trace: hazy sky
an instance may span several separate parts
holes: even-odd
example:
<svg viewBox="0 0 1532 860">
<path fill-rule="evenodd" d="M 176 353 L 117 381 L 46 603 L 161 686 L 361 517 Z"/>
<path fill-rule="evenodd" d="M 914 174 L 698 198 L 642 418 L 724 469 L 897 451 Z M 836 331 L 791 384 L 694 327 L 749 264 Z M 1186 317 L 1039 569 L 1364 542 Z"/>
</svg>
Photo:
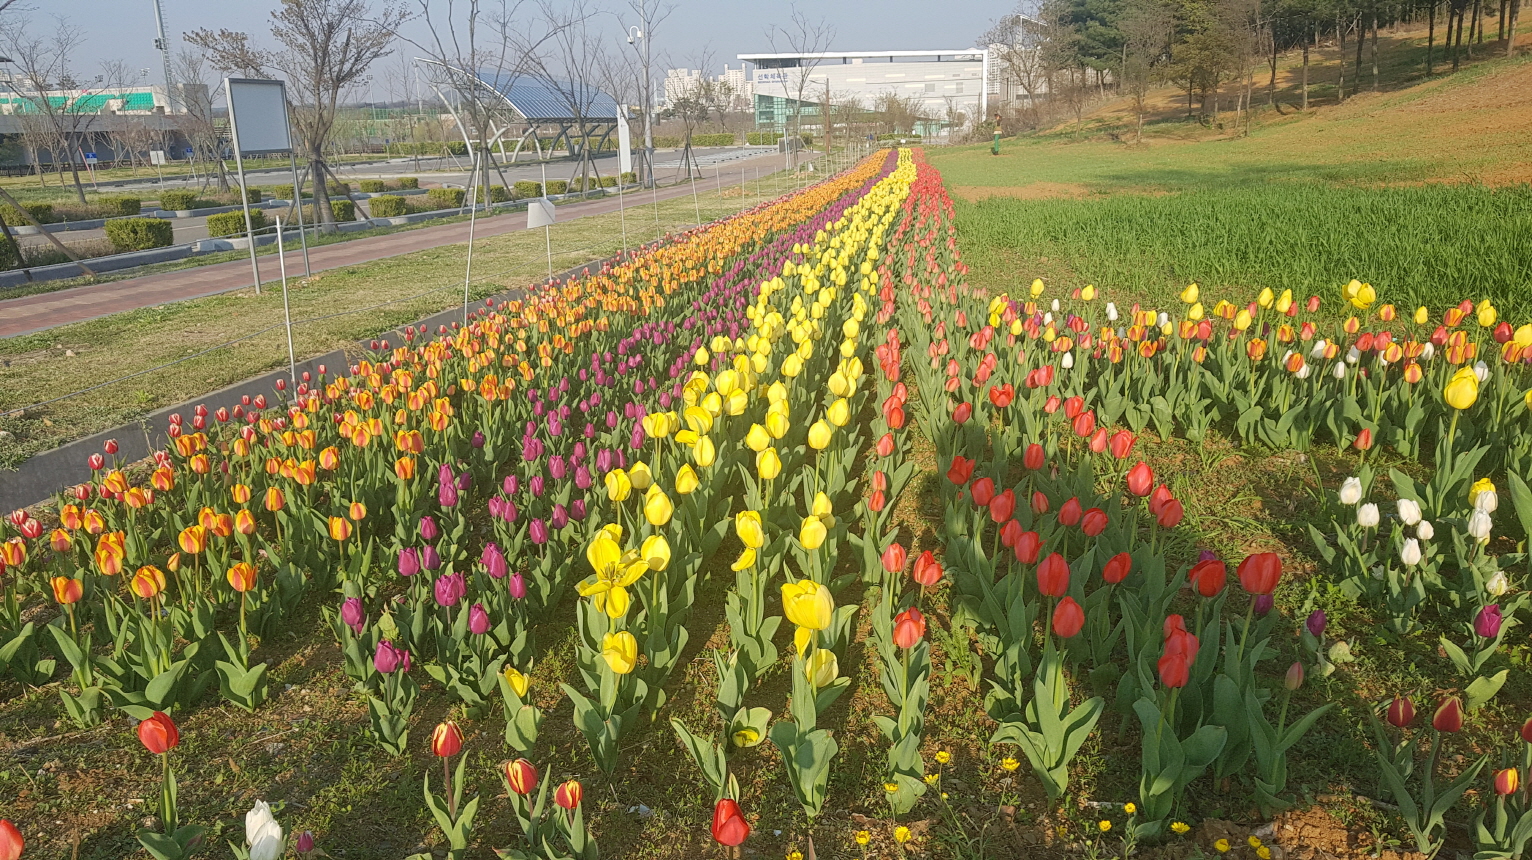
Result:
<svg viewBox="0 0 1532 860">
<path fill-rule="evenodd" d="M 971 48 L 992 19 L 1012 8 L 1008 0 L 882 0 L 878 2 L 825 0 L 800 4 L 812 18 L 822 17 L 835 29 L 834 50 L 892 50 Z M 786 22 L 792 7 L 778 0 L 673 0 L 676 9 L 655 31 L 656 66 L 687 66 L 703 48 L 711 49 L 716 72 L 726 62 L 737 67 L 736 54 L 771 50 L 764 33 L 769 26 Z M 149 68 L 151 83 L 162 81 L 161 64 L 154 44 L 153 0 L 31 0 L 33 28 L 50 28 L 50 15 L 63 15 L 82 30 L 87 40 L 75 64 L 80 72 L 95 74 L 101 60 L 122 59 L 135 68 Z M 269 42 L 269 13 L 278 6 L 277 0 L 163 0 L 167 32 L 174 46 L 181 47 L 181 33 L 198 28 L 245 30 Z M 383 82 L 388 69 L 400 66 L 398 55 L 382 60 L 383 67 L 375 70 L 372 99 L 388 98 Z M 620 33 L 629 16 L 608 15 L 605 19 L 615 45 L 627 48 Z M 627 10 L 624 0 L 605 0 L 605 8 Z M 661 53 L 668 55 L 669 63 L 660 63 Z"/>
</svg>

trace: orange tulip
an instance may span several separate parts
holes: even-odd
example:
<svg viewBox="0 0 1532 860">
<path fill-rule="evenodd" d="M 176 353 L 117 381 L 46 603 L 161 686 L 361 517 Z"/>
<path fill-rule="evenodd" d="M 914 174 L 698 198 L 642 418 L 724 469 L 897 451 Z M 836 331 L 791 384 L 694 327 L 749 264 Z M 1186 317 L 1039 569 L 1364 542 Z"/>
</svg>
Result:
<svg viewBox="0 0 1532 860">
<path fill-rule="evenodd" d="M 416 471 L 416 461 L 414 457 L 407 456 L 401 457 L 396 460 L 394 469 L 397 476 L 400 480 L 410 480 L 414 478 Z"/>
<path fill-rule="evenodd" d="M 329 446 L 320 452 L 319 459 L 319 466 L 327 471 L 332 471 L 338 467 L 339 463 L 339 454 L 338 449 L 333 446 Z"/>
<path fill-rule="evenodd" d="M 87 533 L 94 535 L 100 535 L 105 529 L 105 524 L 104 517 L 97 511 L 93 509 L 85 511 L 83 521 L 83 526 Z"/>
<path fill-rule="evenodd" d="M 137 510 L 142 508 L 152 503 L 153 499 L 153 495 L 152 491 L 137 487 L 134 487 L 127 490 L 123 495 L 123 501 L 129 508 Z"/>
<path fill-rule="evenodd" d="M 81 581 L 68 577 L 60 576 L 52 578 L 51 583 L 55 599 L 60 605 L 70 605 L 79 601 L 83 591 Z"/>
<path fill-rule="evenodd" d="M 202 553 L 206 548 L 208 540 L 207 528 L 200 525 L 194 525 L 182 530 L 178 538 L 178 543 L 182 551 L 188 554 L 194 555 Z"/>
<path fill-rule="evenodd" d="M 256 521 L 250 511 L 246 510 L 241 510 L 234 516 L 234 530 L 243 535 L 248 536 L 254 533 L 256 529 Z"/>
<path fill-rule="evenodd" d="M 234 504 L 241 505 L 248 503 L 251 497 L 251 488 L 243 484 L 236 484 L 231 487 L 231 496 Z"/>
<path fill-rule="evenodd" d="M 332 517 L 329 518 L 329 534 L 331 538 L 337 541 L 345 541 L 350 537 L 352 529 L 351 523 L 343 517 Z"/>
<path fill-rule="evenodd" d="M 197 520 L 198 524 L 204 529 L 211 532 L 215 528 L 217 516 L 217 512 L 209 507 L 203 507 L 198 513 Z"/>
<path fill-rule="evenodd" d="M 352 502 L 349 507 L 348 514 L 349 518 L 355 522 L 359 522 L 365 519 L 367 511 L 364 503 L 360 502 Z"/>
<path fill-rule="evenodd" d="M 231 566 L 226 573 L 226 578 L 230 585 L 236 592 L 243 593 L 253 590 L 257 583 L 257 571 L 255 567 L 245 562 L 240 562 Z"/>
<path fill-rule="evenodd" d="M 173 490 L 175 485 L 175 480 L 174 471 L 169 467 L 162 467 L 155 470 L 151 477 L 151 484 L 157 491 L 166 492 Z"/>
<path fill-rule="evenodd" d="M 60 515 L 60 523 L 63 528 L 71 531 L 81 529 L 83 522 L 83 517 L 80 508 L 72 504 L 64 506 L 61 510 Z"/>
<path fill-rule="evenodd" d="M 197 454 L 190 459 L 189 464 L 192 471 L 198 474 L 208 474 L 211 470 L 211 464 L 207 454 Z"/>
<path fill-rule="evenodd" d="M 314 484 L 317 478 L 315 462 L 311 460 L 306 460 L 296 465 L 294 472 L 293 478 L 300 486 L 309 486 Z"/>
<path fill-rule="evenodd" d="M 128 488 L 127 480 L 121 471 L 113 470 L 104 477 L 102 484 L 109 492 L 116 494 L 124 493 Z"/>
<path fill-rule="evenodd" d="M 282 510 L 285 506 L 285 497 L 281 489 L 276 487 L 272 487 L 267 490 L 265 497 L 265 508 L 270 512 L 277 512 Z"/>
<path fill-rule="evenodd" d="M 53 550 L 58 553 L 62 553 L 68 551 L 71 545 L 71 538 L 70 533 L 65 529 L 59 528 L 54 530 L 50 534 L 50 544 Z"/>
<path fill-rule="evenodd" d="M 152 565 L 148 565 L 138 568 L 131 582 L 132 589 L 137 596 L 144 599 L 150 599 L 158 595 L 164 590 L 166 583 L 164 573 Z"/>
<path fill-rule="evenodd" d="M 234 528 L 234 521 L 232 515 L 225 513 L 217 513 L 213 520 L 213 525 L 210 531 L 215 535 L 221 538 L 227 538 L 232 535 Z"/>
<path fill-rule="evenodd" d="M 167 559 L 166 568 L 174 574 L 180 570 L 181 562 L 181 552 L 175 552 Z"/>
</svg>

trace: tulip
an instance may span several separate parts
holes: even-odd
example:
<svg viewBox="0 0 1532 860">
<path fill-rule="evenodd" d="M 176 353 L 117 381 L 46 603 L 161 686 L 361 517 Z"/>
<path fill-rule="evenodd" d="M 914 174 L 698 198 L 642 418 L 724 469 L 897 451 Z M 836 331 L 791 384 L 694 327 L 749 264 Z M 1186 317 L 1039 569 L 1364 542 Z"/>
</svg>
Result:
<svg viewBox="0 0 1532 860">
<path fill-rule="evenodd" d="M 1301 662 L 1294 662 L 1287 671 L 1284 681 L 1285 688 L 1290 691 L 1295 691 L 1301 687 L 1304 680 L 1304 669 Z"/>
<path fill-rule="evenodd" d="M 964 458 L 959 455 L 955 455 L 946 474 L 947 479 L 956 486 L 963 486 L 969 482 L 977 461 Z"/>
<path fill-rule="evenodd" d="M 25 840 L 17 827 L 10 821 L 6 819 L 0 819 L 0 860 L 20 860 L 25 847 Z"/>
<path fill-rule="evenodd" d="M 913 581 L 925 588 L 934 587 L 943 576 L 943 569 L 940 563 L 936 560 L 932 551 L 926 550 L 916 560 L 912 574 Z"/>
<path fill-rule="evenodd" d="M 804 579 L 794 583 L 786 583 L 781 586 L 783 612 L 788 621 L 808 630 L 823 630 L 829 626 L 834 610 L 834 602 L 828 587 L 810 580 Z"/>
<path fill-rule="evenodd" d="M 1401 498 L 1396 501 L 1396 507 L 1399 518 L 1405 526 L 1415 526 L 1423 518 L 1419 503 L 1411 499 Z"/>
<path fill-rule="evenodd" d="M 1034 514 L 1040 515 L 1046 513 L 1049 509 L 1049 501 L 1046 495 L 1041 491 L 1034 491 L 1031 501 L 1030 507 Z"/>
<path fill-rule="evenodd" d="M 644 512 L 646 520 L 653 526 L 662 526 L 669 522 L 672 516 L 674 509 L 673 505 L 666 494 L 657 486 L 652 484 L 645 496 L 644 505 Z"/>
<path fill-rule="evenodd" d="M 1416 536 L 1422 540 L 1431 540 L 1434 536 L 1434 528 L 1430 522 L 1422 520 L 1416 528 Z"/>
<path fill-rule="evenodd" d="M 1132 494 L 1141 498 L 1149 495 L 1154 486 L 1154 472 L 1144 461 L 1140 461 L 1128 471 L 1126 478 L 1127 489 Z"/>
<path fill-rule="evenodd" d="M 1443 396 L 1448 405 L 1457 410 L 1465 410 L 1474 405 L 1479 395 L 1480 380 L 1473 368 L 1465 367 L 1458 370 L 1449 381 L 1444 389 Z"/>
<path fill-rule="evenodd" d="M 466 583 L 464 575 L 460 573 L 442 575 L 435 581 L 433 589 L 435 601 L 442 607 L 454 607 L 466 594 Z"/>
<path fill-rule="evenodd" d="M 1494 791 L 1502 797 L 1515 794 L 1519 785 L 1519 774 L 1516 768 L 1507 768 L 1494 773 Z"/>
<path fill-rule="evenodd" d="M 1045 465 L 1045 450 L 1039 443 L 1030 443 L 1024 451 L 1023 462 L 1024 467 L 1032 471 L 1040 470 Z"/>
<path fill-rule="evenodd" d="M 572 812 L 580 806 L 583 795 L 583 788 L 577 780 L 572 779 L 556 787 L 554 794 L 555 803 L 562 808 Z"/>
<path fill-rule="evenodd" d="M 923 615 L 917 608 L 912 607 L 900 613 L 896 617 L 892 636 L 894 644 L 898 647 L 906 650 L 912 648 L 923 639 L 926 629 L 926 622 Z"/>
<path fill-rule="evenodd" d="M 810 426 L 807 437 L 809 447 L 817 451 L 826 449 L 831 441 L 833 432 L 829 424 L 821 419 Z"/>
<path fill-rule="evenodd" d="M 712 838 L 720 844 L 729 847 L 734 847 L 743 843 L 749 835 L 750 828 L 737 802 L 731 798 L 724 798 L 717 801 L 712 822 Z"/>
<path fill-rule="evenodd" d="M 481 603 L 476 603 L 471 606 L 469 616 L 469 630 L 474 635 L 483 635 L 488 631 L 491 625 L 488 614 Z"/>
<path fill-rule="evenodd" d="M 440 568 L 441 564 L 441 559 L 437 551 L 434 546 L 426 546 L 420 550 L 419 556 L 421 568 L 427 570 L 434 571 Z"/>
<path fill-rule="evenodd" d="M 1316 638 L 1322 637 L 1327 625 L 1327 618 L 1325 612 L 1321 609 L 1315 609 L 1305 621 L 1305 626 L 1308 632 Z"/>
<path fill-rule="evenodd" d="M 1477 509 L 1471 513 L 1467 523 L 1467 532 L 1479 542 L 1484 542 L 1488 540 L 1492 527 L 1491 519 L 1485 511 Z"/>
<path fill-rule="evenodd" d="M 1081 505 L 1077 497 L 1071 497 L 1061 507 L 1058 514 L 1058 523 L 1067 526 L 1074 526 L 1078 524 L 1083 514 Z"/>
<path fill-rule="evenodd" d="M 632 634 L 626 631 L 604 634 L 602 646 L 602 655 L 609 668 L 617 675 L 625 675 L 631 673 L 636 665 L 638 653 L 637 641 Z"/>
<path fill-rule="evenodd" d="M 1109 584 L 1116 584 L 1122 582 L 1131 571 L 1132 561 L 1131 553 L 1121 552 L 1109 559 L 1103 567 L 1102 574 L 1103 580 Z"/>
<path fill-rule="evenodd" d="M 355 597 L 350 597 L 344 600 L 340 615 L 342 622 L 352 629 L 355 634 L 360 635 L 365 625 L 365 612 L 361 600 Z"/>
<path fill-rule="evenodd" d="M 1362 494 L 1362 488 L 1360 480 L 1355 477 L 1347 477 L 1338 492 L 1338 501 L 1344 505 L 1354 505 L 1359 502 Z"/>
<path fill-rule="evenodd" d="M 1532 719 L 1528 719 L 1523 725 L 1519 732 L 1524 743 L 1532 744 Z"/>
<path fill-rule="evenodd" d="M 1070 570 L 1068 563 L 1060 553 L 1054 551 L 1038 565 L 1036 573 L 1040 593 L 1045 597 L 1063 597 L 1069 588 Z"/>
<path fill-rule="evenodd" d="M 1217 596 L 1223 589 L 1227 581 L 1226 565 L 1220 559 L 1207 559 L 1193 565 L 1188 574 L 1189 582 L 1202 597 L 1210 599 Z"/>
<path fill-rule="evenodd" d="M 160 594 L 166 586 L 166 581 L 163 572 L 151 565 L 141 567 L 136 571 L 131 582 L 131 588 L 137 596 L 143 599 L 150 599 Z"/>
<path fill-rule="evenodd" d="M 509 577 L 508 582 L 508 593 L 515 599 L 519 600 L 524 598 L 527 592 L 525 580 L 522 574 L 518 572 Z"/>
<path fill-rule="evenodd" d="M 1191 662 L 1184 654 L 1167 652 L 1156 662 L 1162 685 L 1168 688 L 1180 688 L 1185 686 L 1189 680 L 1190 666 Z"/>
<path fill-rule="evenodd" d="M 1080 527 L 1083 533 L 1091 537 L 1099 536 L 1104 530 L 1108 524 L 1108 518 L 1105 512 L 1098 508 L 1093 507 L 1082 514 L 1080 523 Z"/>
<path fill-rule="evenodd" d="M 1254 595 L 1271 595 L 1282 573 L 1281 559 L 1275 553 L 1265 552 L 1249 555 L 1237 566 L 1237 575 L 1243 589 L 1248 593 Z"/>
<path fill-rule="evenodd" d="M 1437 732 L 1450 733 L 1456 733 L 1462 729 L 1464 718 L 1464 713 L 1460 700 L 1455 696 L 1451 696 L 1442 702 L 1433 715 L 1432 726 Z"/>
<path fill-rule="evenodd" d="M 971 487 L 971 491 L 974 503 L 977 507 L 987 507 L 995 496 L 995 485 L 993 479 L 988 477 L 984 477 L 975 481 Z"/>
<path fill-rule="evenodd" d="M 245 821 L 246 843 L 249 849 L 248 856 L 251 860 L 279 860 L 284 853 L 286 845 L 283 831 L 271 812 L 269 805 L 263 801 L 256 801 L 252 809 L 246 814 Z"/>
<path fill-rule="evenodd" d="M 1497 598 L 1508 592 L 1510 588 L 1510 583 L 1508 578 L 1504 571 L 1498 571 L 1485 582 L 1485 591 L 1492 596 Z"/>
<path fill-rule="evenodd" d="M 837 657 L 832 650 L 821 648 L 814 651 L 805 664 L 805 676 L 817 690 L 831 684 L 839 677 Z"/>
<path fill-rule="evenodd" d="M 245 562 L 240 562 L 230 566 L 226 574 L 227 580 L 234 591 L 242 594 L 253 590 L 257 583 L 257 571 L 255 567 Z"/>
<path fill-rule="evenodd" d="M 1412 567 L 1418 564 L 1422 558 L 1422 551 L 1418 539 L 1414 538 L 1408 538 L 1404 542 L 1401 548 L 1400 555 L 1401 562 L 1408 567 Z"/>
<path fill-rule="evenodd" d="M 1495 486 L 1489 478 L 1481 478 L 1472 484 L 1469 491 L 1469 504 L 1475 510 L 1493 514 L 1498 508 L 1498 496 Z"/>
<path fill-rule="evenodd" d="M 775 447 L 769 447 L 756 455 L 756 465 L 759 480 L 773 480 L 779 475 L 782 469 L 782 462 Z M 882 444 L 880 440 L 880 456 L 887 456 L 882 450 Z"/>
<path fill-rule="evenodd" d="M 352 532 L 352 523 L 345 518 L 332 516 L 328 520 L 328 529 L 329 535 L 334 541 L 342 542 L 348 539 Z"/>
<path fill-rule="evenodd" d="M 760 549 L 764 544 L 764 533 L 761 514 L 755 511 L 745 510 L 735 514 L 735 530 L 740 539 L 745 546 L 754 549 Z"/>
<path fill-rule="evenodd" d="M 988 506 L 992 521 L 998 524 L 1009 521 L 1015 509 L 1016 503 L 1014 490 L 1008 489 L 990 499 Z"/>
<path fill-rule="evenodd" d="M 521 796 L 528 796 L 535 790 L 539 780 L 539 775 L 534 765 L 525 759 L 518 759 L 505 765 L 505 775 L 509 786 L 512 792 Z"/>
<path fill-rule="evenodd" d="M 1498 604 L 1491 604 L 1483 607 L 1477 615 L 1474 622 L 1474 628 L 1477 635 L 1482 638 L 1493 639 L 1497 637 L 1503 624 L 1501 610 Z"/>
<path fill-rule="evenodd" d="M 1357 525 L 1363 528 L 1374 528 L 1378 526 L 1380 521 L 1380 514 L 1377 504 L 1369 502 L 1361 505 L 1358 509 L 1356 517 Z"/>
<path fill-rule="evenodd" d="M 1386 713 L 1386 720 L 1396 728 L 1405 728 L 1413 722 L 1415 711 L 1412 701 L 1406 697 L 1396 697 L 1390 704 Z"/>
<path fill-rule="evenodd" d="M 813 551 L 822 546 L 827 536 L 827 530 L 823 522 L 819 517 L 812 515 L 803 519 L 799 534 L 799 542 L 808 550 Z"/>
<path fill-rule="evenodd" d="M 51 578 L 51 586 L 57 603 L 67 606 L 76 603 L 81 599 L 83 588 L 80 581 L 69 577 L 60 576 Z"/>
<path fill-rule="evenodd" d="M 970 403 L 964 402 L 957 405 L 953 412 L 953 418 L 956 423 L 960 424 L 964 424 L 971 418 L 973 411 L 973 407 Z"/>
<path fill-rule="evenodd" d="M 1056 606 L 1052 616 L 1052 632 L 1062 638 L 1071 638 L 1079 634 L 1085 622 L 1085 616 L 1082 607 L 1071 597 L 1065 596 Z"/>
<path fill-rule="evenodd" d="M 454 721 L 448 721 L 437 725 L 432 733 L 431 746 L 432 753 L 438 757 L 449 757 L 458 753 L 461 749 L 463 741 L 462 733 Z"/>
<path fill-rule="evenodd" d="M 1018 562 L 1025 564 L 1035 564 L 1042 548 L 1042 540 L 1036 531 L 1027 531 L 1018 536 L 1013 547 L 1015 556 Z"/>
<path fill-rule="evenodd" d="M 300 857 L 308 857 L 315 849 L 315 839 L 311 831 L 304 831 L 297 836 L 295 848 Z M 279 388 L 283 384 L 283 380 L 278 380 L 278 384 Z"/>
<path fill-rule="evenodd" d="M 881 560 L 885 573 L 896 574 L 903 570 L 907 560 L 907 551 L 900 543 L 891 543 L 887 549 L 882 553 Z"/>
<path fill-rule="evenodd" d="M 171 716 L 156 710 L 151 716 L 140 723 L 137 730 L 140 741 L 149 752 L 157 755 L 164 754 L 179 745 L 179 731 Z"/>
<path fill-rule="evenodd" d="M 397 648 L 388 640 L 380 640 L 376 648 L 373 660 L 374 668 L 382 674 L 390 674 L 402 667 L 407 672 L 409 667 L 409 656 L 407 651 Z"/>
</svg>

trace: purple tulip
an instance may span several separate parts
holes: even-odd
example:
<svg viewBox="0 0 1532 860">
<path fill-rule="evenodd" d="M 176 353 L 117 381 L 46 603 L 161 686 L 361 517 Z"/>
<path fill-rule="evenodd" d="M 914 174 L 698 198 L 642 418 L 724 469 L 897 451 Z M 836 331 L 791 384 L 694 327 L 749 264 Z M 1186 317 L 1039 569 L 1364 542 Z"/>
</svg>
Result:
<svg viewBox="0 0 1532 860">
<path fill-rule="evenodd" d="M 438 578 L 434 584 L 434 596 L 437 603 L 444 607 L 450 607 L 455 605 L 466 595 L 466 584 L 464 576 L 458 573 L 444 575 Z"/>
<path fill-rule="evenodd" d="M 482 635 L 490 629 L 490 620 L 488 614 L 481 603 L 474 603 L 470 609 L 469 616 L 469 631 L 475 635 Z"/>
<path fill-rule="evenodd" d="M 529 482 L 529 491 L 534 498 L 540 498 L 543 494 L 545 490 L 545 482 L 541 475 L 534 475 Z"/>
<path fill-rule="evenodd" d="M 390 674 L 397 670 L 406 658 L 407 653 L 397 648 L 388 640 L 380 640 L 377 646 L 373 660 L 375 669 L 382 674 Z"/>
<path fill-rule="evenodd" d="M 460 492 L 469 490 L 472 485 L 472 475 L 468 472 L 464 472 L 457 478 L 456 487 Z"/>
<path fill-rule="evenodd" d="M 311 831 L 303 831 L 298 836 L 296 842 L 296 851 L 301 855 L 305 855 L 312 852 L 315 847 L 315 840 Z"/>
<path fill-rule="evenodd" d="M 418 551 L 412 547 L 407 547 L 400 550 L 397 565 L 398 573 L 402 576 L 412 576 L 420 571 L 420 561 Z"/>
<path fill-rule="evenodd" d="M 420 566 L 427 570 L 434 571 L 441 567 L 441 559 L 437 551 L 434 546 L 428 545 L 420 551 Z"/>
<path fill-rule="evenodd" d="M 1218 556 L 1210 550 L 1203 549 L 1199 553 L 1198 561 L 1200 562 L 1204 561 L 1217 560 Z"/>
<path fill-rule="evenodd" d="M 1306 628 L 1310 634 L 1316 638 L 1322 637 L 1327 625 L 1327 617 L 1325 613 L 1322 609 L 1315 609 L 1305 621 Z"/>
<path fill-rule="evenodd" d="M 545 408 L 541 400 L 539 400 L 533 403 L 533 415 L 540 418 L 545 414 Z"/>
<path fill-rule="evenodd" d="M 582 490 L 587 490 L 593 485 L 593 477 L 589 469 L 582 463 L 576 467 L 574 477 L 574 482 L 577 487 Z"/>
<path fill-rule="evenodd" d="M 619 420 L 617 413 L 613 410 L 608 410 L 606 420 L 608 429 L 614 429 L 618 426 Z"/>
<path fill-rule="evenodd" d="M 350 597 L 343 602 L 340 619 L 358 635 L 362 633 L 365 623 L 365 612 L 360 598 Z"/>
<path fill-rule="evenodd" d="M 587 446 L 583 440 L 577 440 L 572 448 L 571 455 L 571 462 L 576 462 L 584 459 L 587 451 Z"/>
<path fill-rule="evenodd" d="M 629 445 L 634 450 L 641 450 L 646 440 L 646 434 L 640 424 L 635 423 L 630 438 Z"/>
<path fill-rule="evenodd" d="M 427 542 L 434 542 L 439 535 L 440 531 L 433 517 L 428 515 L 421 518 L 418 529 L 420 537 Z"/>
<path fill-rule="evenodd" d="M 568 512 L 564 505 L 560 504 L 555 504 L 550 518 L 552 528 L 556 530 L 560 530 L 567 526 L 569 519 Z"/>
<path fill-rule="evenodd" d="M 556 480 L 561 480 L 565 478 L 567 473 L 567 464 L 565 459 L 561 456 L 555 455 L 549 459 L 549 472 L 551 477 Z"/>
<path fill-rule="evenodd" d="M 516 475 L 512 474 L 506 476 L 502 485 L 503 492 L 508 496 L 513 496 L 518 492 L 519 486 L 519 479 Z"/>
<path fill-rule="evenodd" d="M 512 500 L 506 499 L 503 504 L 501 510 L 501 519 L 508 523 L 515 523 L 518 517 L 518 509 Z"/>
<path fill-rule="evenodd" d="M 525 597 L 527 590 L 525 580 L 522 574 L 518 572 L 509 578 L 508 589 L 511 596 L 515 599 L 519 600 Z"/>
<path fill-rule="evenodd" d="M 583 435 L 585 439 L 593 439 L 596 433 L 595 425 L 591 423 L 587 423 L 582 435 Z"/>
<path fill-rule="evenodd" d="M 558 437 L 562 435 L 563 429 L 563 423 L 556 418 L 550 416 L 547 424 L 549 437 Z"/>
<path fill-rule="evenodd" d="M 532 541 L 535 545 L 542 545 L 548 542 L 549 536 L 548 527 L 541 518 L 536 518 L 531 521 L 529 528 L 529 534 Z"/>
<path fill-rule="evenodd" d="M 458 492 L 455 483 L 444 483 L 439 487 L 438 498 L 439 504 L 444 508 L 451 508 L 456 506 L 458 502 Z"/>
<path fill-rule="evenodd" d="M 481 562 L 485 567 L 490 576 L 495 579 L 504 578 L 508 573 L 508 565 L 502 551 L 493 541 L 486 544 L 481 555 Z"/>
<path fill-rule="evenodd" d="M 570 516 L 574 521 L 579 522 L 583 521 L 587 514 L 587 509 L 585 499 L 575 499 L 570 506 Z"/>
<path fill-rule="evenodd" d="M 596 467 L 597 471 L 604 475 L 612 470 L 614 459 L 612 452 L 608 449 L 604 448 L 596 452 Z"/>
<path fill-rule="evenodd" d="M 1253 610 L 1255 615 L 1259 617 L 1265 617 L 1272 609 L 1274 605 L 1274 600 L 1270 594 L 1262 594 L 1256 596 L 1253 601 Z"/>
<path fill-rule="evenodd" d="M 1482 608 L 1474 621 L 1474 629 L 1478 636 L 1487 639 L 1492 639 L 1498 636 L 1502 625 L 1502 614 L 1498 604 L 1491 604 Z"/>
<path fill-rule="evenodd" d="M 476 449 L 481 449 L 485 446 L 486 439 L 482 431 L 478 431 L 476 430 L 470 441 L 471 446 Z"/>
</svg>

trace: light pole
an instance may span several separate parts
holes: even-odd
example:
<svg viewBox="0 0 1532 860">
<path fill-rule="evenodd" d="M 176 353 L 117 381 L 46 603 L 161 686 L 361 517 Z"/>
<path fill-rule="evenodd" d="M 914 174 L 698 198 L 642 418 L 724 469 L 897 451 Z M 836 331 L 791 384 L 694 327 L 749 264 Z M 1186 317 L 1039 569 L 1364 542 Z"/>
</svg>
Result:
<svg viewBox="0 0 1532 860">
<path fill-rule="evenodd" d="M 644 114 L 644 131 L 643 182 L 645 186 L 653 188 L 654 183 L 652 167 L 653 151 L 653 142 L 651 120 L 652 114 L 651 95 L 652 86 L 651 65 L 651 40 L 645 35 L 645 31 L 638 26 L 630 26 L 627 31 L 627 43 L 633 46 L 636 53 L 639 49 L 637 43 L 640 39 L 643 43 L 642 57 L 643 75 L 642 97 Z"/>
</svg>

